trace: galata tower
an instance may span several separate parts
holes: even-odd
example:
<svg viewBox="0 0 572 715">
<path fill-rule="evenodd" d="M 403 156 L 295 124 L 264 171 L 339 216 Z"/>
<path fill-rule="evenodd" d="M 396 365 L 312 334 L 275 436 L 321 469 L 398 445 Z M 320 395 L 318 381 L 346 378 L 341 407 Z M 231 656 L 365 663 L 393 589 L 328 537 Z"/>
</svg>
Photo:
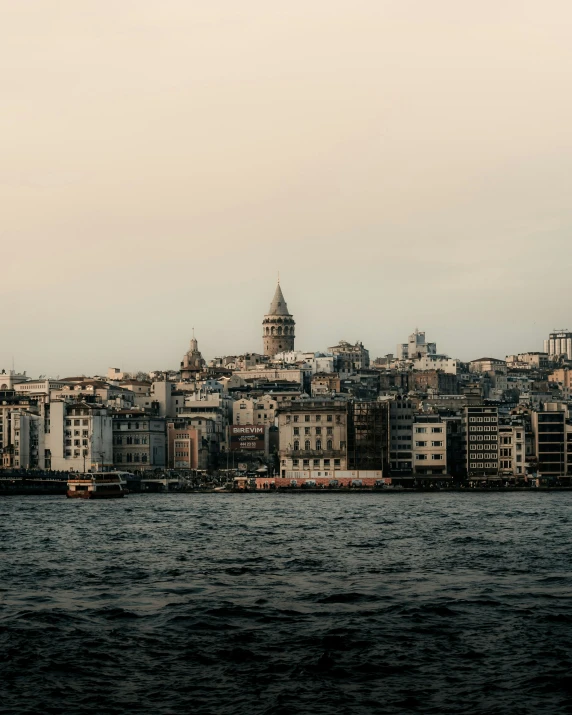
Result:
<svg viewBox="0 0 572 715">
<path fill-rule="evenodd" d="M 265 315 L 263 322 L 263 337 L 264 355 L 269 356 L 273 356 L 278 353 L 294 350 L 295 332 L 295 322 L 289 311 L 279 283 L 278 283 L 268 314 Z"/>
</svg>

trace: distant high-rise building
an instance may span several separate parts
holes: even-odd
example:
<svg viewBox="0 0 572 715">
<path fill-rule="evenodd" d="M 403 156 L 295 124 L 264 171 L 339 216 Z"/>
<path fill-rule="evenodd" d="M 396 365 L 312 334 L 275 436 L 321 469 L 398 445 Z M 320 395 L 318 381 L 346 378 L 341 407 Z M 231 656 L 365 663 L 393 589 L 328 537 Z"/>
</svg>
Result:
<svg viewBox="0 0 572 715">
<path fill-rule="evenodd" d="M 271 357 L 280 352 L 294 351 L 295 331 L 295 322 L 293 316 L 289 313 L 288 308 L 279 283 L 278 283 L 269 311 L 265 316 L 263 322 L 263 337 L 264 355 Z"/>
<path fill-rule="evenodd" d="M 572 332 L 565 329 L 561 330 L 556 330 L 550 334 L 548 339 L 544 341 L 544 352 L 548 353 L 549 357 L 554 357 L 565 356 L 568 360 L 572 360 Z"/>
<path fill-rule="evenodd" d="M 397 351 L 396 355 L 397 359 L 408 359 L 410 360 L 419 359 L 427 355 L 436 355 L 436 343 L 427 343 L 425 339 L 425 332 L 420 332 L 417 328 L 414 333 L 409 336 L 407 343 L 399 344 L 397 347 Z"/>
</svg>

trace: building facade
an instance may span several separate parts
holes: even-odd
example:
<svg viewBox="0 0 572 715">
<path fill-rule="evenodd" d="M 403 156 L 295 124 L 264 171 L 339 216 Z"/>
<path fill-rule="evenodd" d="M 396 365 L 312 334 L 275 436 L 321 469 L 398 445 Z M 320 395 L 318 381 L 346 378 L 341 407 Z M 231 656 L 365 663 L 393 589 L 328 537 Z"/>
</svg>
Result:
<svg viewBox="0 0 572 715">
<path fill-rule="evenodd" d="M 494 406 L 472 405 L 465 407 L 466 465 L 468 478 L 493 478 L 498 477 L 499 465 L 498 421 L 498 408 Z"/>
<path fill-rule="evenodd" d="M 347 402 L 338 400 L 306 399 L 284 403 L 280 406 L 278 414 L 280 470 L 283 476 L 290 470 L 347 470 Z"/>
<path fill-rule="evenodd" d="M 550 358 L 555 358 L 565 356 L 567 360 L 572 360 L 572 332 L 565 329 L 551 332 L 548 339 L 544 341 L 544 352 L 547 353 Z"/>
</svg>

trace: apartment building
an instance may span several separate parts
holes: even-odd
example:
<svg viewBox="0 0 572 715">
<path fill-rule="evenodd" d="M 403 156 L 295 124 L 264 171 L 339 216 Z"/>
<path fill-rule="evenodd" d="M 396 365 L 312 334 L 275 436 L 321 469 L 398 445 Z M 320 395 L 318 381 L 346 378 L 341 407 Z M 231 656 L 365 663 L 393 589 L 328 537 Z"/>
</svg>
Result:
<svg viewBox="0 0 572 715">
<path fill-rule="evenodd" d="M 278 414 L 280 471 L 283 477 L 289 470 L 347 470 L 347 402 L 338 400 L 305 399 L 284 403 L 280 406 Z"/>
<path fill-rule="evenodd" d="M 447 475 L 447 425 L 438 415 L 416 415 L 412 426 L 413 438 L 412 454 L 413 458 L 413 473 L 419 475 Z"/>
<path fill-rule="evenodd" d="M 499 464 L 498 421 L 498 410 L 497 406 L 470 405 L 465 408 L 465 435 L 466 439 L 465 448 L 467 476 L 471 478 L 498 478 Z"/>
</svg>

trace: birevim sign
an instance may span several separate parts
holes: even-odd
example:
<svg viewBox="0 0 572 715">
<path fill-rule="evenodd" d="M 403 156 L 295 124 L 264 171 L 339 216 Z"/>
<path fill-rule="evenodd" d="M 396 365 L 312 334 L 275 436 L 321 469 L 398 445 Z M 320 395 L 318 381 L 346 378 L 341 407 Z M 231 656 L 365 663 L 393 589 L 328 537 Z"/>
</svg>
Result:
<svg viewBox="0 0 572 715">
<path fill-rule="evenodd" d="M 230 451 L 266 451 L 267 447 L 267 438 L 266 440 L 267 431 L 265 425 L 233 425 L 229 427 Z"/>
</svg>

